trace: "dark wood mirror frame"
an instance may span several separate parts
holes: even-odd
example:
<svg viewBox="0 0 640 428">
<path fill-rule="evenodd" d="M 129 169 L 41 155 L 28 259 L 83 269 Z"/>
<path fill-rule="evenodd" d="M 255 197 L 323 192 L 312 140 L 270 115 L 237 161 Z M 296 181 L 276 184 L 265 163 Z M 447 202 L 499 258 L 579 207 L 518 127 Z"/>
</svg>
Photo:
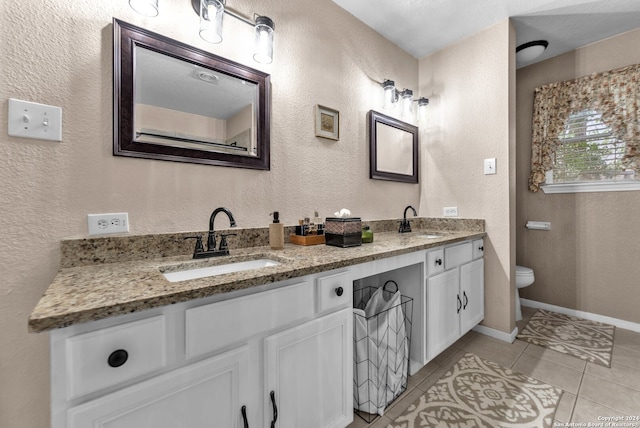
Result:
<svg viewBox="0 0 640 428">
<path fill-rule="evenodd" d="M 418 183 L 419 158 L 418 153 L 418 127 L 372 110 L 368 114 L 369 128 L 370 162 L 370 178 L 391 181 L 395 181 L 409 183 Z M 409 134 L 412 142 L 412 173 L 408 174 L 396 173 L 382 170 L 378 170 L 378 147 L 382 142 L 378 140 L 377 124 L 382 124 Z"/>
<path fill-rule="evenodd" d="M 122 156 L 233 167 L 270 170 L 270 75 L 265 73 L 138 27 L 113 18 L 114 46 L 114 78 L 113 123 L 114 128 L 113 151 L 114 156 Z M 157 52 L 256 84 L 258 89 L 257 124 L 256 134 L 257 138 L 257 156 L 242 156 L 225 153 L 144 143 L 134 141 L 134 46 L 139 46 Z"/>
</svg>

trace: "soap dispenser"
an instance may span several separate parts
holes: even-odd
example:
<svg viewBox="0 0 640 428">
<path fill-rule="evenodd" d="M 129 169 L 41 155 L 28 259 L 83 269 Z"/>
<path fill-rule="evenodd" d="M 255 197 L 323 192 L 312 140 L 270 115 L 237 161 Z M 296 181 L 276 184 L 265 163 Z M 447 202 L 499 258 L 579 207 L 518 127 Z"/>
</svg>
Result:
<svg viewBox="0 0 640 428">
<path fill-rule="evenodd" d="M 273 222 L 269 226 L 269 240 L 270 248 L 275 250 L 284 249 L 284 224 L 280 223 L 279 216 L 279 212 L 276 211 L 270 214 L 273 215 Z"/>
</svg>

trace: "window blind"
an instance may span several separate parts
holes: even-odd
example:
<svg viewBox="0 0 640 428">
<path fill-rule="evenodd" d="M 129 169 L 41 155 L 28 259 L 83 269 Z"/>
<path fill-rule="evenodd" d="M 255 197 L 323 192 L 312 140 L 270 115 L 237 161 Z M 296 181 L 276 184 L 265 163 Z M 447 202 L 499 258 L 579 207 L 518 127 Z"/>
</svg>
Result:
<svg viewBox="0 0 640 428">
<path fill-rule="evenodd" d="M 565 124 L 564 129 L 558 138 L 560 143 L 556 149 L 553 173 L 553 183 L 583 182 L 624 179 L 627 175 L 622 163 L 622 159 L 625 153 L 625 144 L 602 119 L 602 114 L 595 110 L 585 110 L 570 114 Z"/>
</svg>

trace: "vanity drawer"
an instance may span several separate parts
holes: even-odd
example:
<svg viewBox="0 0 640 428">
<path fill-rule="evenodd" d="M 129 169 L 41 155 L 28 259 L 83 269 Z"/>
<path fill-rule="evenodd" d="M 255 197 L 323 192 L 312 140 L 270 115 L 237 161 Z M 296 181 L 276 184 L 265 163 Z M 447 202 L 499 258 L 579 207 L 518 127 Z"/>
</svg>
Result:
<svg viewBox="0 0 640 428">
<path fill-rule="evenodd" d="M 445 264 L 447 270 L 468 262 L 472 260 L 473 251 L 472 250 L 472 243 L 470 242 L 465 243 L 445 248 Z"/>
<path fill-rule="evenodd" d="M 67 338 L 65 342 L 67 386 L 67 398 L 72 399 L 94 391 L 126 381 L 161 368 L 166 365 L 166 323 L 164 315 L 149 318 Z"/>
<path fill-rule="evenodd" d="M 352 306 L 353 292 L 353 286 L 348 272 L 342 272 L 318 278 L 316 281 L 316 290 L 317 312 L 321 312 L 342 307 L 348 307 Z"/>
<path fill-rule="evenodd" d="M 473 241 L 472 246 L 473 244 L 473 259 L 475 259 L 483 257 L 484 251 L 484 240 L 482 239 L 478 239 Z"/>
<path fill-rule="evenodd" d="M 444 248 L 439 248 L 439 249 L 431 251 L 427 253 L 426 276 L 429 277 L 444 271 L 445 267 L 444 258 Z"/>
<path fill-rule="evenodd" d="M 288 325 L 312 316 L 314 312 L 314 300 L 313 287 L 309 280 L 276 289 L 188 309 L 185 312 L 185 335 L 186 355 L 188 359 L 222 349 L 232 344 L 242 342 L 255 335 Z"/>
</svg>

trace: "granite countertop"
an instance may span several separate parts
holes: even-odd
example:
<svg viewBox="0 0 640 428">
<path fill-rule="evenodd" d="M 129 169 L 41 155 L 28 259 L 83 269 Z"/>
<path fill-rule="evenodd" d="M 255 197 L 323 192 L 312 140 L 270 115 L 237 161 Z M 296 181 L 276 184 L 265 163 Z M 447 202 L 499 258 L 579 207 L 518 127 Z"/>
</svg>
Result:
<svg viewBox="0 0 640 428">
<path fill-rule="evenodd" d="M 373 243 L 351 248 L 341 248 L 323 245 L 305 246 L 286 244 L 284 250 L 271 250 L 268 246 L 234 249 L 229 256 L 195 260 L 189 255 L 71 267 L 60 269 L 31 314 L 29 320 L 29 332 L 40 332 L 190 300 L 248 288 L 274 282 L 363 263 L 469 239 L 484 237 L 487 233 L 478 231 L 458 231 L 420 230 L 405 234 L 394 232 L 376 233 Z M 247 260 L 253 260 L 257 258 L 267 258 L 281 262 L 276 266 L 178 282 L 169 282 L 161 273 Z M 433 232 L 443 237 L 432 239 L 419 236 Z"/>
</svg>

